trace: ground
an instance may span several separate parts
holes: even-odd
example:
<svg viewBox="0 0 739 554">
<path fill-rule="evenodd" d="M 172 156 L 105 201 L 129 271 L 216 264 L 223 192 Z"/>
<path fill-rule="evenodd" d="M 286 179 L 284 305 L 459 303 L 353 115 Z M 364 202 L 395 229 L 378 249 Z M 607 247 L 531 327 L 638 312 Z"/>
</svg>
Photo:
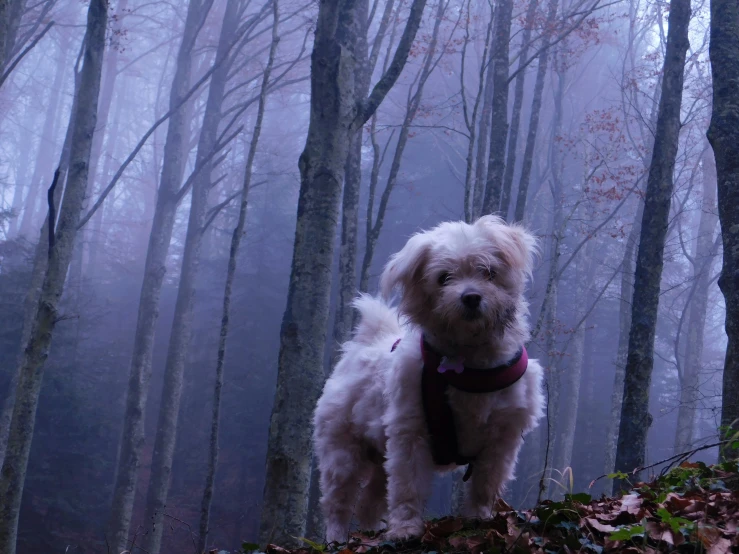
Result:
<svg viewBox="0 0 739 554">
<path fill-rule="evenodd" d="M 594 499 L 588 494 L 572 494 L 557 502 L 544 500 L 532 510 L 518 511 L 500 500 L 491 519 L 478 520 L 449 517 L 427 521 L 425 534 L 421 539 L 400 543 L 386 541 L 382 534 L 355 532 L 347 544 L 322 545 L 306 540 L 304 548 L 290 550 L 270 543 L 264 550 L 268 554 L 314 554 L 334 552 L 340 554 L 417 554 L 426 553 L 515 554 L 606 553 L 611 552 L 656 554 L 665 552 L 718 554 L 739 553 L 739 474 L 736 461 L 710 466 L 697 462 L 686 462 L 648 483 L 637 483 L 619 497 Z M 244 553 L 257 549 L 257 545 L 243 544 Z"/>
</svg>

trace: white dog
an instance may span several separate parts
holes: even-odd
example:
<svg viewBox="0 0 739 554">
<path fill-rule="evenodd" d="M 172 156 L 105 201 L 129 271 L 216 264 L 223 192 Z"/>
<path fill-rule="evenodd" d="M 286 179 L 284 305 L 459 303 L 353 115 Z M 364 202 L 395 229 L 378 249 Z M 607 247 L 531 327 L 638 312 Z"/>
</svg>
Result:
<svg viewBox="0 0 739 554">
<path fill-rule="evenodd" d="M 524 435 L 536 427 L 543 411 L 542 368 L 535 360 L 528 360 L 523 344 L 529 339 L 528 306 L 523 296 L 526 280 L 531 277 L 535 239 L 519 225 L 508 225 L 498 217 L 484 216 L 472 224 L 450 222 L 413 236 L 386 266 L 380 281 L 382 296 L 387 299 L 398 284 L 402 293 L 397 312 L 380 299 L 362 295 L 354 302 L 362 317 L 353 338 L 343 345 L 343 355 L 325 386 L 314 415 L 314 444 L 320 472 L 321 504 L 325 517 L 328 541 L 346 541 L 353 513 L 363 529 L 378 529 L 382 518 L 388 518 L 388 538 L 400 539 L 420 535 L 424 530 L 422 515 L 435 471 L 448 471 L 467 464 L 464 515 L 490 518 L 494 502 L 512 476 Z"/>
</svg>

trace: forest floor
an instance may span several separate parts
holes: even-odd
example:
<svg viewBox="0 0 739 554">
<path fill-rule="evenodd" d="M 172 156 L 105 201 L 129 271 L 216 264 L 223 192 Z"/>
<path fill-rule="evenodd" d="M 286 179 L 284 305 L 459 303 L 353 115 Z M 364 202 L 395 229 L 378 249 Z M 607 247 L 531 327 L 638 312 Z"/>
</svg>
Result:
<svg viewBox="0 0 739 554">
<path fill-rule="evenodd" d="M 709 467 L 702 463 L 685 462 L 649 483 L 637 483 L 623 496 L 594 498 L 584 493 L 566 495 L 562 501 L 543 500 L 532 510 L 517 511 L 503 501 L 499 501 L 492 519 L 479 520 L 448 517 L 428 521 L 423 538 L 400 543 L 387 541 L 381 533 L 354 533 L 347 544 L 320 545 L 306 540 L 304 548 L 290 550 L 276 545 L 267 545 L 266 554 L 316 554 L 334 552 L 341 554 L 418 554 L 422 553 L 517 554 L 603 553 L 618 552 L 631 554 L 668 552 L 718 554 L 739 553 L 739 473 L 736 461 Z M 244 544 L 245 553 L 257 546 Z"/>
</svg>

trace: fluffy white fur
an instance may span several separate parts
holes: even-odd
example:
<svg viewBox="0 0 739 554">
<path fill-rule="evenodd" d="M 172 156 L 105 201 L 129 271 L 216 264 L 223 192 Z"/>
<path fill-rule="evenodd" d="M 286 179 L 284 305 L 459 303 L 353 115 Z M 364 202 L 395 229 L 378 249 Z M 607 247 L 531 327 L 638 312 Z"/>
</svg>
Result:
<svg viewBox="0 0 739 554">
<path fill-rule="evenodd" d="M 320 472 L 321 504 L 325 517 L 328 541 L 346 541 L 352 514 L 363 529 L 379 529 L 381 517 L 388 521 L 388 537 L 397 539 L 420 535 L 424 529 L 422 515 L 435 471 L 451 471 L 457 466 L 437 466 L 433 463 L 421 394 L 422 359 L 419 345 L 421 332 L 438 352 L 448 356 L 462 356 L 467 367 L 492 368 L 509 360 L 529 337 L 527 304 L 523 296 L 525 284 L 531 274 L 535 240 L 522 226 L 505 224 L 499 217 L 484 216 L 472 224 L 452 221 L 411 237 L 403 249 L 391 258 L 380 280 L 383 299 L 362 295 L 353 303 L 362 316 L 353 338 L 343 345 L 343 355 L 327 382 L 314 414 L 314 444 Z M 489 517 L 495 500 L 511 478 L 524 435 L 536 427 L 543 411 L 542 370 L 537 360 L 529 360 L 528 370 L 519 381 L 504 390 L 480 395 L 448 389 L 462 455 L 476 457 L 471 478 L 466 484 L 464 510 L 468 516 Z M 400 288 L 399 309 L 392 308 L 385 302 L 396 286 Z M 480 297 L 478 307 L 466 305 L 463 298 L 472 294 Z M 393 343 L 403 337 L 396 350 L 391 352 Z"/>
</svg>

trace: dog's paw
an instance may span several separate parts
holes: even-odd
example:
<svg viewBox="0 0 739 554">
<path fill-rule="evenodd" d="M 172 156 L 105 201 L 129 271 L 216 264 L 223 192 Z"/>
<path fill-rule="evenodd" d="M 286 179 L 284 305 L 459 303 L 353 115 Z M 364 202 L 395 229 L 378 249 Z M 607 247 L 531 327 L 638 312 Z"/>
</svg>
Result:
<svg viewBox="0 0 739 554">
<path fill-rule="evenodd" d="M 412 538 L 416 538 L 422 536 L 425 531 L 425 526 L 421 517 L 410 520 L 394 522 L 390 522 L 386 537 L 391 540 L 404 540 Z"/>
<path fill-rule="evenodd" d="M 328 544 L 336 542 L 342 544 L 346 542 L 348 538 L 348 530 L 339 525 L 334 525 L 328 524 L 326 528 L 326 541 Z"/>
</svg>

